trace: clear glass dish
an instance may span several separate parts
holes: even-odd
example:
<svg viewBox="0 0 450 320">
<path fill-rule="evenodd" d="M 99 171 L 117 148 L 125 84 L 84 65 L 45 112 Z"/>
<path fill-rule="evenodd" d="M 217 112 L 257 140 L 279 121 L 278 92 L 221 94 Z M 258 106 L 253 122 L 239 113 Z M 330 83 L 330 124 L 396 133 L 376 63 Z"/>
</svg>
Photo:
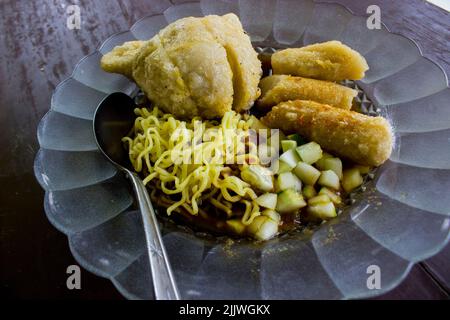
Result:
<svg viewBox="0 0 450 320">
<path fill-rule="evenodd" d="M 449 241 L 450 219 L 450 117 L 448 80 L 442 69 L 432 61 L 423 57 L 417 45 L 403 36 L 391 33 L 384 27 L 380 30 L 367 30 L 366 18 L 356 16 L 342 6 L 308 1 L 267 0 L 223 1 L 209 0 L 197 2 L 171 1 L 175 4 L 159 0 L 154 4 L 165 11 L 144 18 L 135 23 L 130 30 L 110 37 L 96 51 L 79 62 L 71 76 L 56 88 L 52 98 L 50 111 L 41 120 L 37 133 L 41 148 L 36 157 L 34 167 L 36 178 L 46 191 L 44 205 L 49 221 L 69 238 L 70 249 L 81 266 L 98 275 L 110 279 L 124 296 L 131 299 L 153 299 L 149 267 L 146 257 L 140 214 L 133 210 L 133 199 L 127 180 L 97 151 L 92 132 L 92 118 L 96 106 L 108 93 L 120 91 L 130 94 L 137 87 L 122 76 L 103 72 L 99 66 L 100 57 L 116 45 L 131 39 L 148 39 L 167 24 L 182 17 L 236 12 L 256 47 L 293 47 L 337 38 L 365 55 L 370 67 L 366 77 L 357 83 L 382 114 L 389 118 L 395 127 L 396 140 L 395 149 L 389 161 L 380 168 L 364 193 L 356 195 L 354 204 L 338 218 L 323 225 L 313 234 L 292 233 L 261 244 L 239 241 L 232 244 L 222 239 L 215 239 L 163 222 L 164 240 L 182 297 L 186 299 L 337 299 L 364 298 L 384 293 L 399 284 L 415 263 L 436 254 Z M 367 286 L 367 267 L 377 265 L 381 271 L 381 290 L 370 290 Z"/>
</svg>

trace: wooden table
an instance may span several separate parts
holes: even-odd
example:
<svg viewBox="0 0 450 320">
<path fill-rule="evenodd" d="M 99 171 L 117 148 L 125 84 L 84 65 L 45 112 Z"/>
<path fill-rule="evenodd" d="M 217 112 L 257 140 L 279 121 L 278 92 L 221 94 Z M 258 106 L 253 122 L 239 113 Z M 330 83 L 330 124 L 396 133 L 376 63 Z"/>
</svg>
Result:
<svg viewBox="0 0 450 320">
<path fill-rule="evenodd" d="M 82 272 L 82 290 L 67 290 L 66 285 L 66 267 L 76 262 L 70 254 L 66 237 L 51 226 L 45 216 L 42 205 L 44 193 L 33 176 L 32 165 L 37 149 L 36 128 L 39 121 L 49 108 L 52 91 L 59 82 L 68 77 L 81 57 L 95 50 L 100 43 L 112 34 L 129 28 L 138 18 L 163 8 L 154 1 L 108 0 L 67 1 L 63 0 L 1 0 L 0 6 L 0 127 L 2 131 L 0 135 L 0 229 L 0 289 L 2 296 L 17 298 L 100 299 L 123 299 L 109 281 L 95 276 L 86 271 Z M 361 1 L 342 0 L 338 2 L 346 5 L 357 14 L 364 14 L 368 4 L 378 4 L 382 10 L 382 21 L 392 30 L 406 35 L 417 41 L 425 54 L 443 66 L 446 72 L 450 75 L 450 15 L 441 9 L 419 0 L 401 1 L 373 0 Z M 381 298 L 397 299 L 444 299 L 449 297 L 450 287 L 450 247 L 447 247 L 442 253 L 414 267 L 405 281 L 398 287 Z M 82 26 L 80 30 L 69 30 L 66 26 L 65 6 L 78 2 L 82 11 Z"/>
</svg>

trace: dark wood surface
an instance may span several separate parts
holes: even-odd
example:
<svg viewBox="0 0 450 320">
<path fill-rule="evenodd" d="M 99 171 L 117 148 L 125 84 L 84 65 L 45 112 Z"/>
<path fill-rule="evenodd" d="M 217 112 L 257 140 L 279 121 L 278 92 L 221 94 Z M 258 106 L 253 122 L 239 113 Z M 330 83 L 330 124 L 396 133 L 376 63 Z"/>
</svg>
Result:
<svg viewBox="0 0 450 320">
<path fill-rule="evenodd" d="M 82 271 L 82 290 L 67 290 L 65 283 L 67 266 L 76 263 L 70 253 L 66 237 L 51 226 L 45 216 L 42 205 L 44 193 L 35 180 L 32 171 L 33 160 L 38 147 L 36 136 L 37 123 L 49 108 L 52 91 L 59 82 L 68 77 L 81 57 L 95 50 L 102 41 L 112 34 L 127 29 L 139 18 L 164 8 L 164 1 L 98 0 L 73 1 L 55 0 L 1 0 L 0 5 L 0 172 L 0 290 L 2 296 L 12 298 L 101 299 L 123 299 L 109 281 L 95 276 L 86 271 Z M 450 32 L 450 15 L 443 10 L 419 0 L 403 1 L 362 1 L 340 0 L 357 14 L 363 14 L 368 4 L 379 4 L 382 10 L 382 19 L 391 30 L 407 35 L 417 41 L 425 54 L 442 65 L 448 74 L 450 73 Z M 423 263 L 416 265 L 401 285 L 381 298 L 396 299 L 445 299 L 449 297 L 450 269 L 450 249 L 446 248 L 442 253 Z M 80 4 L 82 17 L 82 26 L 80 30 L 69 30 L 66 26 L 65 5 Z"/>
</svg>

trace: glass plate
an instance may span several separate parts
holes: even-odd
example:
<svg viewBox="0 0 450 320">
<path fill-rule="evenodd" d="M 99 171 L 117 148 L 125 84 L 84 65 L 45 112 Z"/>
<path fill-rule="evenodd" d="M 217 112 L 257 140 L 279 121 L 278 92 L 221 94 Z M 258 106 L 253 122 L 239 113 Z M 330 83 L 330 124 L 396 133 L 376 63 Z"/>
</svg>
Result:
<svg viewBox="0 0 450 320">
<path fill-rule="evenodd" d="M 438 65 L 423 56 L 414 42 L 400 35 L 391 33 L 383 26 L 381 30 L 368 30 L 365 18 L 354 15 L 342 6 L 308 1 L 265 0 L 229 1 L 206 0 L 198 2 L 172 1 L 153 1 L 166 11 L 140 19 L 129 30 L 108 38 L 96 52 L 83 58 L 77 65 L 72 75 L 54 90 L 50 110 L 41 121 L 37 133 L 41 148 L 36 157 L 34 167 L 36 178 L 45 190 L 45 211 L 51 224 L 68 236 L 71 251 L 81 266 L 98 275 L 110 279 L 124 296 L 131 299 L 153 299 L 149 267 L 146 256 L 140 212 L 135 212 L 128 182 L 99 153 L 93 139 L 92 120 L 95 108 L 108 93 L 120 91 L 130 94 L 136 89 L 136 85 L 122 76 L 103 72 L 99 65 L 100 56 L 117 45 L 132 39 L 148 39 L 169 23 L 182 17 L 233 12 L 239 15 L 255 46 L 279 48 L 300 46 L 336 38 L 364 54 L 370 67 L 366 77 L 357 83 L 380 112 L 391 120 L 395 128 L 396 139 L 395 148 L 390 160 L 377 170 L 375 179 L 368 183 L 364 194 L 355 195 L 355 203 L 338 218 L 323 225 L 310 236 L 295 232 L 261 244 L 240 241 L 233 243 L 201 235 L 163 222 L 164 240 L 182 297 L 186 299 L 335 299 L 364 298 L 384 293 L 399 284 L 415 263 L 436 254 L 448 242 L 450 223 L 450 120 L 450 92 L 446 75 Z M 381 272 L 381 290 L 372 290 L 367 287 L 368 266 L 377 265 Z"/>
</svg>

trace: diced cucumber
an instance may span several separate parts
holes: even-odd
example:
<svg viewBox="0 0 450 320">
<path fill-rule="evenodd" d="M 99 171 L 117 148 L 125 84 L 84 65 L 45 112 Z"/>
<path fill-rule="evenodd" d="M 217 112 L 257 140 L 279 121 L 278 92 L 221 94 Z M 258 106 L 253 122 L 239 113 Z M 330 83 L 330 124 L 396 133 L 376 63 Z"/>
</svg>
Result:
<svg viewBox="0 0 450 320">
<path fill-rule="evenodd" d="M 245 231 L 246 227 L 241 221 L 240 219 L 231 219 L 233 220 L 228 220 L 227 219 L 226 224 L 229 230 L 238 235 L 242 235 Z"/>
<path fill-rule="evenodd" d="M 285 152 L 289 150 L 294 149 L 297 147 L 297 142 L 292 140 L 282 140 L 281 143 L 282 148 L 283 152 Z"/>
<path fill-rule="evenodd" d="M 259 206 L 270 209 L 274 210 L 276 207 L 277 198 L 277 194 L 273 193 L 265 193 L 258 197 L 255 201 Z"/>
<path fill-rule="evenodd" d="M 302 145 L 306 143 L 306 140 L 298 134 L 290 134 L 292 135 L 288 135 L 287 138 L 291 140 L 296 141 L 296 142 L 298 146 Z"/>
<path fill-rule="evenodd" d="M 333 218 L 337 216 L 334 204 L 331 202 L 327 202 L 329 203 L 322 203 L 314 205 L 308 206 L 307 209 L 307 213 L 312 216 L 323 220 L 327 220 Z"/>
<path fill-rule="evenodd" d="M 372 168 L 370 166 L 356 165 L 355 168 L 357 168 L 359 170 L 360 174 L 368 174 L 371 170 Z"/>
<path fill-rule="evenodd" d="M 280 174 L 285 172 L 289 172 L 293 169 L 290 166 L 283 161 L 278 159 L 274 166 L 275 167 L 274 169 L 276 174 Z"/>
<path fill-rule="evenodd" d="M 254 236 L 261 226 L 268 218 L 265 216 L 260 215 L 260 216 L 255 217 L 253 221 L 247 227 L 247 231 L 250 235 Z"/>
<path fill-rule="evenodd" d="M 323 160 L 323 168 L 320 170 L 330 170 L 334 171 L 339 178 L 339 180 L 342 180 L 343 169 L 342 168 L 342 162 L 339 158 L 335 158 L 331 157 L 333 158 L 327 158 Z"/>
<path fill-rule="evenodd" d="M 350 192 L 359 186 L 363 183 L 363 179 L 358 168 L 351 168 L 353 169 L 344 170 L 343 175 L 342 185 L 344 189 L 346 192 Z"/>
<path fill-rule="evenodd" d="M 325 170 L 323 166 L 325 160 L 329 158 L 333 158 L 334 157 L 330 154 L 326 152 L 323 152 L 322 154 L 322 158 L 318 160 L 315 164 L 316 167 L 320 170 Z"/>
<path fill-rule="evenodd" d="M 332 201 L 331 200 L 327 195 L 321 194 L 323 195 L 318 195 L 308 200 L 308 205 L 312 205 L 311 206 L 323 203 L 327 203 Z"/>
<path fill-rule="evenodd" d="M 301 191 L 302 184 L 299 178 L 291 172 L 286 172 L 279 175 L 278 176 L 276 182 L 276 191 L 279 192 L 288 189 L 293 189 L 299 192 Z"/>
<path fill-rule="evenodd" d="M 267 217 L 278 223 L 281 221 L 281 217 L 279 213 L 273 210 L 267 209 L 261 212 L 262 215 Z"/>
<path fill-rule="evenodd" d="M 268 218 L 261 226 L 255 235 L 256 239 L 261 240 L 267 240 L 272 238 L 277 234 L 278 230 L 278 222 L 274 221 L 273 220 Z"/>
<path fill-rule="evenodd" d="M 336 190 L 339 190 L 340 185 L 339 180 L 339 178 L 334 171 L 330 170 L 325 170 L 327 171 L 322 171 L 320 177 L 317 183 L 323 186 L 332 188 Z"/>
<path fill-rule="evenodd" d="M 310 185 L 307 185 L 303 188 L 302 193 L 304 197 L 304 198 L 309 199 L 314 197 L 318 194 L 317 193 L 315 189 L 314 186 Z"/>
<path fill-rule="evenodd" d="M 241 171 L 241 177 L 243 180 L 259 190 L 267 192 L 272 191 L 274 187 L 273 182 L 273 175 L 272 171 L 267 168 L 263 167 L 259 165 L 250 165 L 246 167 Z"/>
<path fill-rule="evenodd" d="M 319 160 L 322 156 L 322 150 L 320 146 L 320 145 L 315 142 L 310 142 L 308 143 L 300 146 L 296 148 L 296 150 L 302 161 L 308 163 L 308 164 L 312 164 Z"/>
<path fill-rule="evenodd" d="M 319 195 L 326 195 L 330 198 L 333 203 L 337 205 L 341 204 L 342 200 L 340 196 L 335 193 L 335 192 L 331 190 L 326 187 L 322 187 L 320 191 L 319 190 Z"/>
<path fill-rule="evenodd" d="M 266 216 L 261 215 L 255 218 L 252 223 L 248 226 L 247 230 L 255 239 L 260 240 L 267 240 L 273 237 L 278 231 L 278 222 L 275 221 Z"/>
<path fill-rule="evenodd" d="M 295 167 L 293 171 L 300 179 L 300 180 L 306 184 L 310 185 L 314 185 L 317 181 L 321 175 L 320 171 L 315 168 L 311 165 L 304 162 L 298 162 L 296 167 Z"/>
<path fill-rule="evenodd" d="M 297 164 L 300 160 L 300 158 L 297 153 L 295 149 L 290 149 L 282 154 L 279 159 L 286 163 L 291 169 L 292 170 Z"/>
<path fill-rule="evenodd" d="M 293 189 L 287 189 L 278 194 L 276 211 L 281 214 L 290 213 L 294 212 L 307 205 L 302 196 L 302 195 Z"/>
</svg>

